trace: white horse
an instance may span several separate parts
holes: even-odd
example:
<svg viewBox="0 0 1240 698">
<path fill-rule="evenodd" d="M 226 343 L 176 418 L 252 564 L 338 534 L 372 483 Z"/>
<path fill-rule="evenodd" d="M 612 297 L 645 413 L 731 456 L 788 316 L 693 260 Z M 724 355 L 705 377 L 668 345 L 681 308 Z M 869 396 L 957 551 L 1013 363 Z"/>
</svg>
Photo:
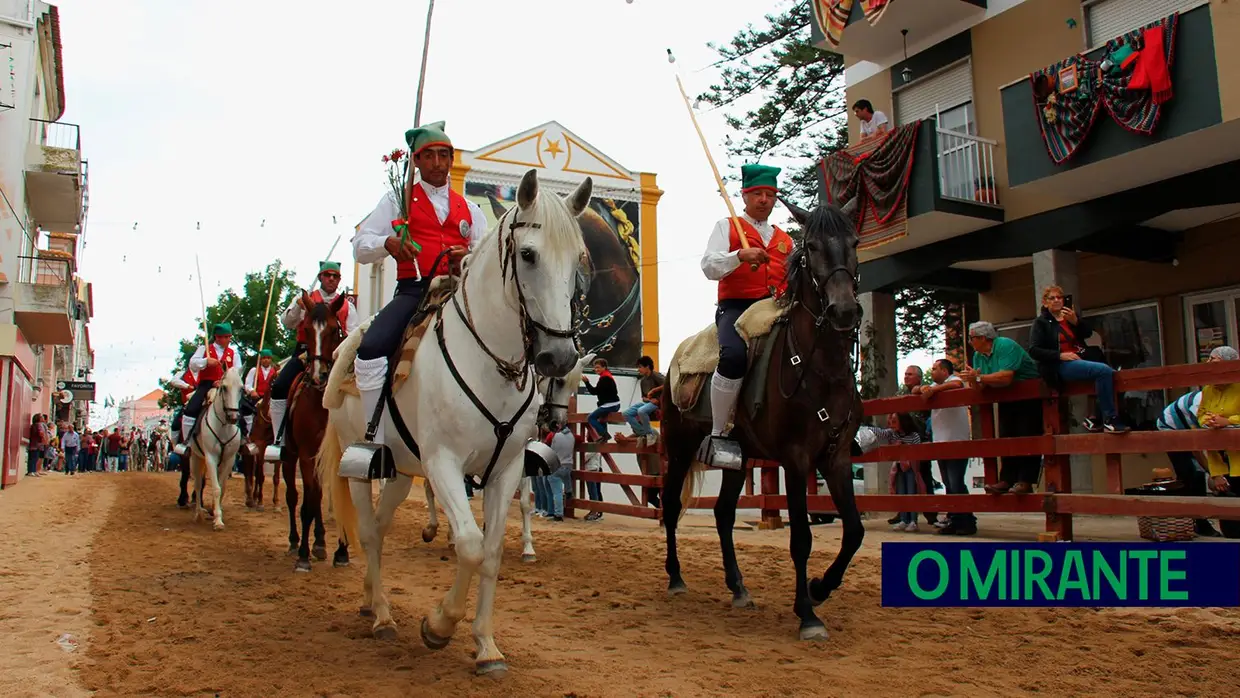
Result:
<svg viewBox="0 0 1240 698">
<path fill-rule="evenodd" d="M 480 674 L 507 671 L 504 657 L 493 642 L 492 615 L 508 509 L 524 474 L 525 444 L 536 432 L 534 369 L 543 376 L 563 377 L 576 367 L 572 305 L 576 282 L 587 256 L 577 218 L 587 208 L 593 184 L 588 178 L 565 199 L 540 191 L 536 171 L 530 170 L 518 186 L 516 207 L 503 216 L 469 256 L 458 290 L 444 306 L 413 358 L 412 378 L 404 382 L 392 398 L 421 454 L 420 461 L 401 436 L 389 409 L 384 409 L 384 431 L 399 474 L 383 488 L 375 514 L 369 481 L 339 478 L 341 444 L 362 440 L 367 420 L 358 397 L 352 396 L 325 395 L 332 422 L 319 452 L 319 481 L 332 484 L 335 515 L 348 540 L 360 540 L 368 558 L 362 614 L 374 613 L 373 635 L 381 639 L 395 637 L 396 629 L 381 582 L 381 548 L 395 511 L 410 491 L 414 474 L 426 477 L 445 510 L 454 534 L 458 564 L 457 579 L 443 600 L 421 623 L 423 643 L 434 650 L 446 647 L 465 612 L 468 592 L 475 574 L 481 575 L 473 631 L 476 644 L 476 671 Z M 465 493 L 464 476 L 482 476 L 486 534 L 477 525 Z M 343 344 L 332 373 L 335 385 L 350 368 L 361 331 Z"/>
<path fill-rule="evenodd" d="M 231 473 L 236 455 L 240 447 L 239 408 L 242 391 L 242 381 L 236 369 L 230 368 L 212 390 L 203 409 L 203 413 L 189 446 L 190 472 L 197 496 L 195 507 L 194 520 L 201 521 L 205 513 L 203 499 L 206 478 L 209 473 L 214 491 L 214 517 L 213 528 L 217 531 L 224 529 L 222 510 L 223 488 Z"/>
<path fill-rule="evenodd" d="M 591 365 L 596 354 L 590 353 L 578 360 L 573 371 L 563 378 L 539 377 L 538 382 L 540 400 L 539 411 L 539 427 L 553 432 L 558 431 L 568 420 L 568 401 L 577 391 L 577 386 L 586 367 Z M 532 480 L 528 475 L 522 479 L 518 494 L 519 505 L 522 515 L 523 562 L 531 563 L 537 561 L 532 534 Z M 422 529 L 422 540 L 430 544 L 435 538 L 439 530 L 437 507 L 432 487 L 427 479 L 423 484 L 429 515 L 428 525 Z M 455 543 L 449 530 L 448 547 L 454 547 Z"/>
</svg>

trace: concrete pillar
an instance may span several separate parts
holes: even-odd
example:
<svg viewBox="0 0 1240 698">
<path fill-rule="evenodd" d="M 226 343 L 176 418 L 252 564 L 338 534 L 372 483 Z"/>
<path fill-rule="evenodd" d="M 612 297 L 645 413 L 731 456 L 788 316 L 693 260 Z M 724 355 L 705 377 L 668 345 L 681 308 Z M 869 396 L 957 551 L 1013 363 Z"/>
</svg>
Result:
<svg viewBox="0 0 1240 698">
<path fill-rule="evenodd" d="M 858 299 L 863 311 L 863 320 L 860 332 L 861 354 L 861 379 L 862 393 L 865 398 L 894 396 L 898 385 L 896 328 L 894 298 L 892 294 L 880 292 L 862 293 Z M 868 463 L 865 467 L 865 493 L 879 493 L 885 491 L 890 463 Z"/>
<path fill-rule="evenodd" d="M 1046 286 L 1055 285 L 1062 287 L 1066 295 L 1074 296 L 1074 307 L 1079 314 L 1086 307 L 1079 293 L 1078 253 L 1073 251 L 1049 250 L 1033 254 L 1034 298 L 1034 308 L 1041 308 L 1042 292 Z M 1090 456 L 1076 455 L 1070 457 L 1073 492 L 1090 493 L 1095 491 L 1093 484 L 1093 472 Z M 1074 425 L 1069 431 L 1080 434 L 1083 430 L 1079 425 L 1088 415 L 1088 397 L 1080 396 L 1068 400 L 1069 424 Z"/>
</svg>

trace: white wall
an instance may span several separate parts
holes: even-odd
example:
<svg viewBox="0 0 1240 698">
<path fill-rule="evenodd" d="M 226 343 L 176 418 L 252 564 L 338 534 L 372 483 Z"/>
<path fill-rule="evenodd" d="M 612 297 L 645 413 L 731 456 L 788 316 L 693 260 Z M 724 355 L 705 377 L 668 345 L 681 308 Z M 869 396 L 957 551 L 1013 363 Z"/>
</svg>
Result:
<svg viewBox="0 0 1240 698">
<path fill-rule="evenodd" d="M 7 202 L 0 198 L 0 270 L 9 280 L 8 284 L 0 286 L 0 323 L 13 323 L 13 291 L 19 276 L 19 255 L 29 255 L 33 247 L 34 231 L 23 232 L 27 217 L 24 173 L 27 141 L 29 137 L 29 117 L 43 113 L 34 94 L 39 69 L 37 36 L 32 25 L 28 28 L 10 19 L 0 17 L 0 43 L 12 44 L 10 49 L 0 49 L 0 60 L 6 60 L 10 51 L 14 62 L 14 92 L 15 108 L 0 112 L 0 187 Z M 9 14 L 10 10 L 21 9 L 19 15 L 24 16 L 26 2 L 0 2 L 0 14 Z M 6 101 L 9 97 L 7 77 L 0 73 L 0 91 Z M 22 8 L 9 8 L 18 4 Z"/>
</svg>

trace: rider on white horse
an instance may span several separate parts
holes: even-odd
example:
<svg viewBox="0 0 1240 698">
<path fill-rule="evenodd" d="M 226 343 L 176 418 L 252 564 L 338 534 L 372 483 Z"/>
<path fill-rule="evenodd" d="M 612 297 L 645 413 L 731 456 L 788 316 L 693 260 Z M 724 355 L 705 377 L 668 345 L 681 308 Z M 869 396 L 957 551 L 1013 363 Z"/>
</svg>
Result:
<svg viewBox="0 0 1240 698">
<path fill-rule="evenodd" d="M 270 385 L 270 397 L 269 410 L 274 438 L 273 447 L 283 444 L 283 430 L 289 392 L 296 377 L 304 371 L 305 365 L 300 357 L 306 349 L 306 338 L 300 326 L 306 312 L 300 302 L 301 294 L 294 294 L 294 298 L 281 316 L 281 322 L 285 328 L 298 332 L 296 349 Z M 340 262 L 320 261 L 319 266 L 319 287 L 309 295 L 314 303 L 332 303 L 339 294 L 339 286 L 341 279 Z M 347 335 L 353 332 L 361 325 L 362 319 L 351 298 L 347 298 L 337 316 Z M 250 382 L 247 377 L 247 389 Z"/>
<path fill-rule="evenodd" d="M 237 365 L 237 353 L 231 343 L 233 330 L 230 323 L 223 322 L 215 325 L 213 332 L 215 341 L 209 346 L 199 346 L 189 362 L 190 370 L 198 373 L 197 385 L 182 413 L 182 442 L 188 442 L 195 422 L 199 416 L 208 391 L 223 377 L 225 372 Z"/>
<path fill-rule="evenodd" d="M 363 264 L 380 263 L 389 256 L 397 259 L 397 284 L 394 297 L 375 317 L 362 339 L 354 365 L 356 379 L 373 444 L 380 446 L 384 443 L 383 422 L 376 409 L 387 377 L 389 359 L 398 349 L 405 330 L 420 305 L 433 277 L 449 273 L 452 263 L 463 257 L 487 233 L 487 221 L 481 208 L 450 189 L 448 180 L 454 153 L 451 141 L 444 131 L 444 121 L 407 131 L 405 135 L 410 151 L 410 159 L 422 180 L 407 188 L 408 210 L 403 212 L 394 192 L 386 193 L 374 210 L 362 223 L 352 242 L 356 261 Z M 407 174 L 411 183 L 415 172 L 411 167 Z"/>
</svg>

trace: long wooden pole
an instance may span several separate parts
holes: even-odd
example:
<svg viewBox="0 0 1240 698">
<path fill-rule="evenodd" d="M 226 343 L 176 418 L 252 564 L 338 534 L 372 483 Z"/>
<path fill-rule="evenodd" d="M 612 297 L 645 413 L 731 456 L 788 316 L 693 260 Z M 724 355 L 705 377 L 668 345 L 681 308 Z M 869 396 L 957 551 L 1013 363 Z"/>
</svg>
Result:
<svg viewBox="0 0 1240 698">
<path fill-rule="evenodd" d="M 261 362 L 261 353 L 265 344 L 265 336 L 269 320 L 269 316 L 274 288 L 275 283 L 279 273 L 279 261 L 277 260 L 275 269 L 272 274 L 272 277 L 269 286 L 269 290 L 260 340 L 259 350 L 260 356 L 257 361 Z"/>
<path fill-rule="evenodd" d="M 714 175 L 718 189 L 727 206 L 731 222 L 743 249 L 748 249 L 750 245 L 725 186 L 704 134 L 699 124 L 680 77 L 677 73 L 676 80 L 678 88 L 696 131 L 705 154 Z M 754 270 L 758 269 L 758 264 L 751 262 L 750 269 Z"/>
<path fill-rule="evenodd" d="M 427 69 L 429 50 L 429 44 L 431 33 L 431 23 L 434 6 L 434 0 L 429 0 L 424 41 L 419 80 L 415 105 L 414 124 L 414 128 L 420 127 L 420 119 L 422 103 L 423 91 Z"/>
<path fill-rule="evenodd" d="M 205 294 L 203 290 L 201 269 L 197 253 L 195 256 L 196 269 L 199 281 L 200 299 L 200 305 L 202 312 L 202 320 L 204 335 L 204 353 L 209 356 L 209 348 L 211 337 L 208 328 L 208 324 L 207 315 L 205 309 Z"/>
</svg>

